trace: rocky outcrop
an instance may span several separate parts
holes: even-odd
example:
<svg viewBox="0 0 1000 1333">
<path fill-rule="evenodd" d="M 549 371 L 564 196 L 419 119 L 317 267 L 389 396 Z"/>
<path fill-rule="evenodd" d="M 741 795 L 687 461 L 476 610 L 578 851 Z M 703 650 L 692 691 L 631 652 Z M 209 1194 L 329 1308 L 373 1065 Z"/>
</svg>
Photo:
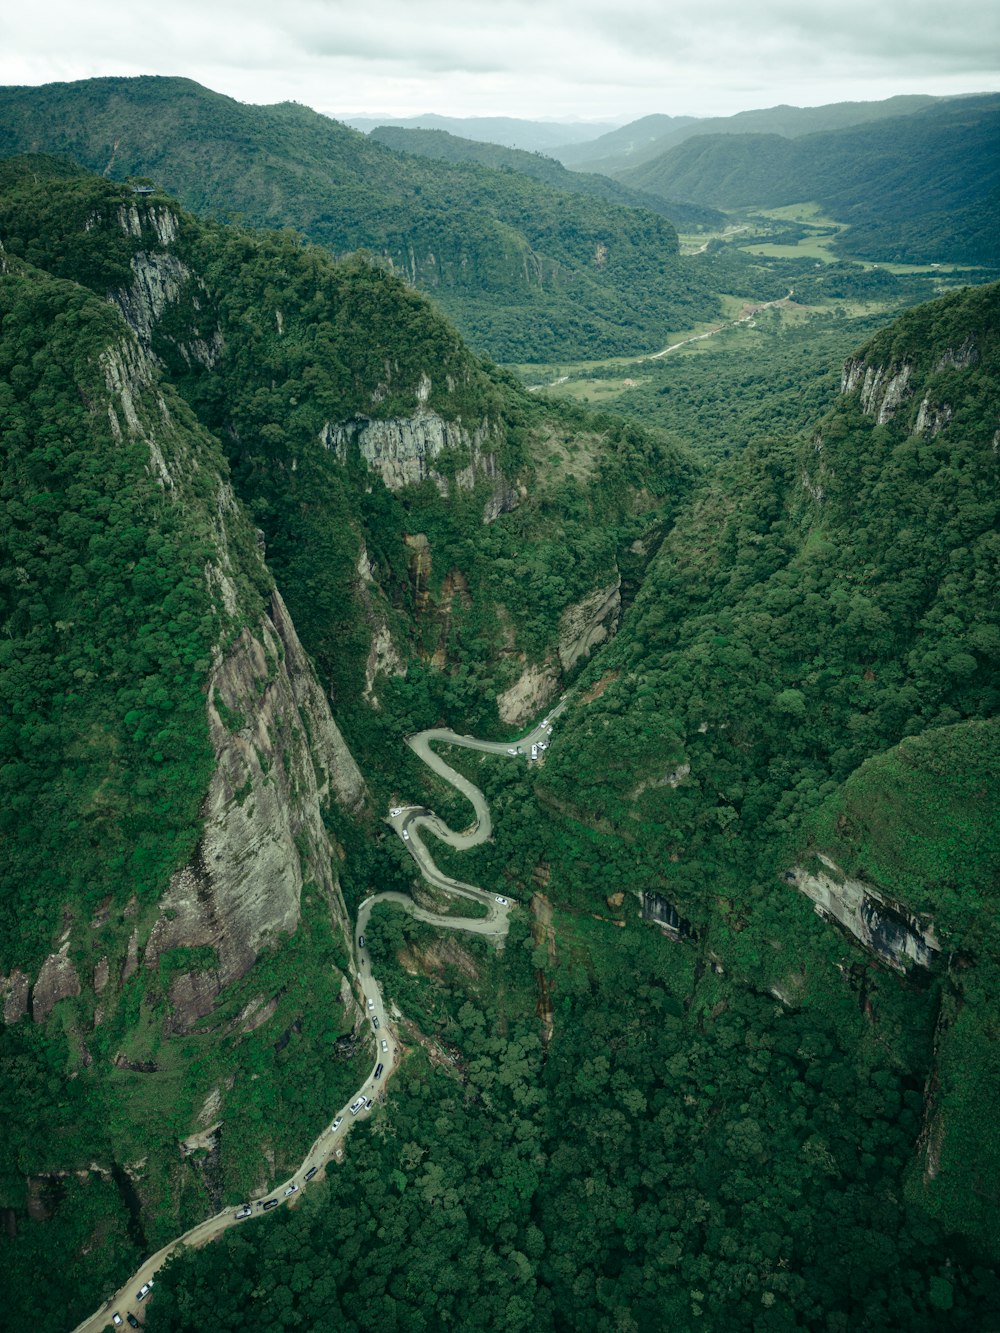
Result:
<svg viewBox="0 0 1000 1333">
<path fill-rule="evenodd" d="M 914 965 L 926 968 L 934 966 L 940 956 L 941 946 L 930 923 L 922 921 L 902 904 L 894 902 L 870 884 L 849 877 L 828 857 L 819 853 L 817 858 L 823 868 L 811 872 L 798 865 L 785 873 L 785 879 L 812 900 L 819 915 L 840 925 L 881 961 L 901 972 Z"/>
<path fill-rule="evenodd" d="M 189 1026 L 209 1012 L 214 995 L 250 970 L 262 948 L 297 929 L 303 883 L 312 882 L 343 916 L 344 912 L 333 868 L 334 855 L 322 818 L 322 807 L 332 798 L 356 812 L 367 798 L 364 783 L 340 733 L 278 593 L 253 635 L 245 628 L 212 673 L 208 701 L 210 734 L 216 757 L 215 770 L 202 812 L 203 832 L 195 858 L 173 877 L 145 949 L 144 966 L 152 967 L 166 948 L 210 946 L 218 958 L 218 968 L 183 974 L 171 983 L 176 1025 Z"/>
<path fill-rule="evenodd" d="M 60 1000 L 79 995 L 81 990 L 79 977 L 75 968 L 68 956 L 69 944 L 68 939 L 56 954 L 50 955 L 43 964 L 32 991 L 32 1016 L 35 1022 L 42 1022 Z"/>
<path fill-rule="evenodd" d="M 621 613 L 621 581 L 619 576 L 614 582 L 593 592 L 564 611 L 559 622 L 558 656 L 563 672 L 568 672 L 583 658 L 589 655 L 594 647 L 610 639 L 617 631 Z"/>
<path fill-rule="evenodd" d="M 953 408 L 947 403 L 936 405 L 932 404 L 931 399 L 925 396 L 920 404 L 914 429 L 914 433 L 919 435 L 926 440 L 930 440 L 936 437 L 951 421 L 953 414 Z"/>
<path fill-rule="evenodd" d="M 890 367 L 867 364 L 863 359 L 855 358 L 847 362 L 842 370 L 841 393 L 848 394 L 860 391 L 861 406 L 864 413 L 875 418 L 878 425 L 885 425 L 893 418 L 899 408 L 913 393 L 910 384 L 913 368 L 907 361 Z"/>
<path fill-rule="evenodd" d="M 559 689 L 559 675 L 553 663 L 538 664 L 530 663 L 524 669 L 517 681 L 505 691 L 497 696 L 497 706 L 500 719 L 505 724 L 518 727 L 527 722 L 554 699 Z"/>
<path fill-rule="evenodd" d="M 344 461 L 355 452 L 392 492 L 430 480 L 445 497 L 454 490 L 472 490 L 478 485 L 490 488 L 484 505 L 483 522 L 489 522 L 517 505 L 519 497 L 515 486 L 498 471 L 497 452 L 501 440 L 499 428 L 486 419 L 471 430 L 459 421 L 448 421 L 421 406 L 413 417 L 380 420 L 359 416 L 345 423 L 326 426 L 321 434 L 322 443 Z"/>
<path fill-rule="evenodd" d="M 2 1003 L 2 1016 L 4 1024 L 9 1025 L 15 1024 L 27 1015 L 30 995 L 30 982 L 28 976 L 18 968 L 14 968 L 9 977 L 0 977 L 0 1003 Z"/>
</svg>

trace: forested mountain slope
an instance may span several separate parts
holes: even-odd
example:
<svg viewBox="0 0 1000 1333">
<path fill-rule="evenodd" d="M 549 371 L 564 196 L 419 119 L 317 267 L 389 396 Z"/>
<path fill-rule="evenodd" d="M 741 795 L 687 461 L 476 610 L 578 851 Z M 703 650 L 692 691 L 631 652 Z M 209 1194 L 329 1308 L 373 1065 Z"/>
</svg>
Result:
<svg viewBox="0 0 1000 1333">
<path fill-rule="evenodd" d="M 578 170 L 614 173 L 649 162 L 681 143 L 695 136 L 730 134 L 777 134 L 787 138 L 840 129 L 853 125 L 910 114 L 933 105 L 940 100 L 929 95 L 901 95 L 876 102 L 844 102 L 812 107 L 779 106 L 745 111 L 726 117 L 686 117 L 648 116 L 607 133 L 588 143 L 569 143 L 553 152 L 563 163 Z"/>
<path fill-rule="evenodd" d="M 645 164 L 621 172 L 621 179 L 635 189 L 721 208 L 772 207 L 804 201 L 818 201 L 827 213 L 851 227 L 839 243 L 847 252 L 914 262 L 953 262 L 994 265 L 1000 262 L 1000 248 L 995 221 L 1000 200 L 1000 96 L 988 95 L 950 100 L 916 113 L 841 130 L 791 139 L 776 134 L 696 136 Z"/>
<path fill-rule="evenodd" d="M 645 432 L 540 404 L 478 361 L 424 298 L 370 262 L 341 263 L 297 238 L 201 223 L 161 192 L 145 195 L 47 158 L 0 162 L 0 346 L 3 358 L 4 501 L 3 856 L 0 1055 L 20 1126 L 4 1140 L 1 1196 L 15 1234 L 9 1273 L 19 1300 L 38 1297 L 28 1277 L 43 1251 L 62 1256 L 69 1278 L 42 1301 L 45 1315 L 68 1325 L 119 1272 L 201 1215 L 273 1178 L 315 1135 L 320 1117 L 357 1085 L 354 1002 L 339 986 L 348 963 L 338 871 L 348 846 L 372 845 L 370 791 L 380 803 L 406 767 L 399 736 L 410 726 L 444 718 L 510 728 L 548 702 L 591 649 L 610 635 L 697 469 Z M 383 883 L 401 874 L 391 857 L 374 868 Z M 364 856 L 351 867 L 352 893 L 364 885 Z M 86 1264 L 87 1249 L 107 1230 L 99 1262 Z"/>
<path fill-rule="evenodd" d="M 65 153 L 82 166 L 113 177 L 148 176 L 192 209 L 261 226 L 293 226 L 338 255 L 366 247 L 435 299 L 476 346 L 498 360 L 533 360 L 646 350 L 669 324 L 711 316 L 718 303 L 678 258 L 676 232 L 659 215 L 553 189 L 542 182 L 477 166 L 403 158 L 355 131 L 292 102 L 266 108 L 244 105 L 184 79 L 140 77 L 0 91 L 0 153 Z"/>
<path fill-rule="evenodd" d="M 724 216 L 715 210 L 666 200 L 629 189 L 605 175 L 570 171 L 553 157 L 460 137 L 441 130 L 384 125 L 374 129 L 369 137 L 395 151 L 438 160 L 456 162 L 477 162 L 495 170 L 519 172 L 566 192 L 578 193 L 661 214 L 677 226 L 689 229 L 699 226 L 724 224 Z"/>
<path fill-rule="evenodd" d="M 379 1119 L 315 1197 L 275 1223 L 178 1259 L 164 1277 L 148 1326 L 176 1330 L 275 1321 L 397 1329 L 654 1330 L 968 1331 L 990 1326 L 1000 1305 L 995 1221 L 1000 1193 L 996 1139 L 999 825 L 990 795 L 997 783 L 997 287 L 962 293 L 910 313 L 847 362 L 841 402 L 800 441 L 767 441 L 709 481 L 666 539 L 618 636 L 584 671 L 538 770 L 483 756 L 474 774 L 490 795 L 496 842 L 461 856 L 462 874 L 532 902 L 532 918 L 518 911 L 503 955 L 446 940 L 389 912 L 371 920 L 367 944 L 389 992 L 420 1036 Z"/>
</svg>

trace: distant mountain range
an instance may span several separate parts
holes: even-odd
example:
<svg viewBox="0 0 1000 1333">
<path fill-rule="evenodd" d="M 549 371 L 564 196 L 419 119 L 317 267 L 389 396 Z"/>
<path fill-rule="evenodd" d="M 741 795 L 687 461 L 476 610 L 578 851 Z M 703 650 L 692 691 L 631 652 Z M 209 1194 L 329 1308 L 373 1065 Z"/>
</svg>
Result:
<svg viewBox="0 0 1000 1333">
<path fill-rule="evenodd" d="M 843 128 L 884 118 L 912 114 L 941 100 L 928 95 L 902 95 L 875 102 L 843 102 L 814 107 L 779 106 L 740 112 L 728 117 L 673 117 L 665 115 L 650 115 L 606 133 L 589 143 L 582 143 L 567 135 L 562 145 L 551 150 L 564 164 L 577 169 L 613 173 L 652 160 L 668 149 L 694 136 L 728 134 L 772 133 L 790 137 Z"/>
<path fill-rule="evenodd" d="M 349 115 L 338 117 L 342 122 L 367 133 L 381 126 L 392 126 L 409 129 L 440 130 L 461 137 L 528 151 L 551 151 L 558 146 L 588 143 L 615 130 L 615 122 L 589 122 L 569 123 L 527 120 L 507 117 L 452 117 L 435 114 L 426 114 L 413 117 L 396 117 L 386 114 L 371 116 L 357 116 Z"/>
<path fill-rule="evenodd" d="M 497 361 L 535 361 L 636 352 L 654 346 L 664 330 L 714 315 L 718 304 L 701 279 L 679 260 L 676 230 L 664 217 L 605 199 L 564 192 L 538 179 L 473 163 L 436 161 L 405 156 L 343 125 L 293 102 L 267 107 L 248 106 L 181 78 L 115 78 L 0 90 L 0 154 L 39 152 L 66 155 L 82 166 L 113 178 L 147 176 L 202 213 L 274 228 L 293 226 L 338 255 L 366 248 L 416 286 L 430 292 L 467 338 Z"/>
<path fill-rule="evenodd" d="M 640 166 L 621 172 L 619 178 L 633 189 L 719 208 L 777 207 L 804 201 L 817 201 L 834 218 L 851 226 L 840 242 L 845 252 L 920 262 L 957 262 L 992 265 L 1000 263 L 1000 93 L 938 102 L 911 114 L 875 120 L 848 128 L 790 138 L 777 134 L 718 134 L 693 137 Z"/>
</svg>

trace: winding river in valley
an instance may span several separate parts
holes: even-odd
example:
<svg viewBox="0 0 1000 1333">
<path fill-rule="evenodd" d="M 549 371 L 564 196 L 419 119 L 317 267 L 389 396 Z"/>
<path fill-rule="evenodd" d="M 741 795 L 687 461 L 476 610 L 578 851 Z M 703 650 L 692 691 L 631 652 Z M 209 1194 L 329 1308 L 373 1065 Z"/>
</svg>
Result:
<svg viewBox="0 0 1000 1333">
<path fill-rule="evenodd" d="M 347 1104 L 338 1110 L 311 1147 L 295 1173 L 243 1208 L 229 1207 L 195 1226 L 157 1251 L 100 1309 L 77 1326 L 73 1333 L 96 1333 L 112 1326 L 115 1315 L 123 1328 L 130 1313 L 140 1317 L 157 1270 L 182 1247 L 201 1247 L 230 1228 L 258 1220 L 292 1200 L 323 1174 L 326 1167 L 343 1156 L 343 1142 L 352 1125 L 372 1114 L 377 1095 L 399 1063 L 403 1051 L 377 979 L 372 975 L 368 949 L 362 943 L 372 910 L 380 902 L 392 903 L 423 922 L 445 929 L 495 937 L 499 943 L 507 933 L 509 912 L 514 904 L 507 899 L 445 875 L 437 867 L 423 837 L 429 834 L 455 849 L 468 849 L 489 840 L 493 827 L 484 794 L 431 748 L 434 742 L 506 757 L 521 763 L 530 763 L 545 750 L 554 720 L 565 706 L 565 697 L 530 732 L 517 740 L 502 742 L 483 741 L 444 729 L 431 729 L 407 738 L 407 744 L 422 761 L 469 800 L 475 812 L 474 823 L 457 833 L 429 809 L 421 806 L 393 806 L 386 820 L 405 844 L 425 880 L 438 890 L 485 905 L 487 916 L 468 918 L 433 913 L 418 906 L 409 896 L 396 892 L 375 893 L 360 904 L 354 935 L 356 980 L 376 1049 L 371 1073 Z"/>
</svg>

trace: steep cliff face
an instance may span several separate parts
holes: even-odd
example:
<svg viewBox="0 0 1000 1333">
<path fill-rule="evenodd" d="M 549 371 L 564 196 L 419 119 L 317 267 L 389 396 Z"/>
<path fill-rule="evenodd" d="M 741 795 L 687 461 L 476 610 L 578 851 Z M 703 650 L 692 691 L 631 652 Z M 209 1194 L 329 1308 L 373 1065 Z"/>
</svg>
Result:
<svg viewBox="0 0 1000 1333">
<path fill-rule="evenodd" d="M 527 662 L 517 680 L 497 696 L 498 713 L 502 722 L 518 727 L 534 716 L 557 696 L 570 672 L 598 646 L 612 638 L 617 631 L 621 615 L 621 580 L 617 577 L 613 582 L 594 591 L 570 606 L 560 615 L 555 652 L 541 662 Z"/>
<path fill-rule="evenodd" d="M 818 853 L 817 858 L 822 868 L 807 869 L 797 865 L 785 873 L 785 879 L 812 900 L 819 915 L 840 925 L 881 961 L 901 972 L 913 965 L 929 969 L 940 961 L 942 947 L 930 922 L 923 921 L 902 904 L 889 899 L 873 885 L 850 877 L 825 854 Z"/>
<path fill-rule="evenodd" d="M 471 429 L 457 421 L 447 421 L 424 406 L 430 391 L 430 381 L 423 377 L 418 388 L 418 409 L 412 417 L 381 420 L 359 417 L 338 425 L 326 424 L 321 436 L 322 442 L 342 459 L 354 452 L 394 493 L 430 479 L 444 497 L 453 491 L 470 491 L 480 484 L 488 494 L 484 502 L 483 522 L 490 522 L 518 505 L 517 488 L 498 470 L 497 451 L 502 441 L 502 428 L 486 419 Z"/>
<path fill-rule="evenodd" d="M 345 933 L 349 928 L 334 870 L 336 857 L 321 817 L 324 806 L 333 798 L 350 811 L 358 812 L 367 798 L 363 779 L 334 721 L 278 593 L 273 593 L 268 615 L 262 616 L 254 633 L 245 628 L 219 662 L 210 679 L 207 706 L 216 769 L 202 810 L 203 831 L 195 858 L 173 877 L 146 945 L 143 965 L 152 969 L 165 949 L 211 947 L 219 962 L 210 974 L 183 973 L 173 981 L 174 1023 L 190 1023 L 211 1011 L 213 997 L 250 970 L 262 949 L 295 932 L 299 922 L 303 884 L 312 883 L 330 905 Z"/>
</svg>

